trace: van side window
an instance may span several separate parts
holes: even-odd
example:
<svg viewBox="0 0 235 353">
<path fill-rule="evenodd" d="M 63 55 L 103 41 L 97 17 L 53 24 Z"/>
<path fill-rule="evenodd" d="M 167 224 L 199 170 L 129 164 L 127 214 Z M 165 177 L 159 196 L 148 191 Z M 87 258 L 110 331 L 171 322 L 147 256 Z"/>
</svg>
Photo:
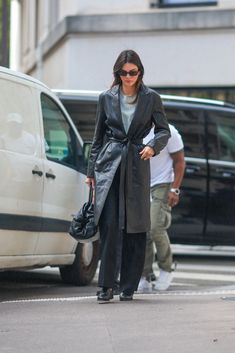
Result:
<svg viewBox="0 0 235 353">
<path fill-rule="evenodd" d="M 4 79 L 0 79 L 0 89 L 1 93 L 0 98 L 0 149 L 20 154 L 33 155 L 40 151 L 40 129 L 38 116 L 35 113 L 35 104 L 33 92 L 30 88 L 25 85 Z"/>
<path fill-rule="evenodd" d="M 203 120 L 203 113 L 199 110 L 191 110 L 172 108 L 165 108 L 168 121 L 174 125 L 177 129 L 181 135 L 184 143 L 185 156 L 190 157 L 199 158 L 197 157 L 205 158 L 204 151 L 205 150 L 204 146 L 205 136 Z"/>
<path fill-rule="evenodd" d="M 42 93 L 41 96 L 41 105 L 43 118 L 44 132 L 44 138 L 45 152 L 48 159 L 53 161 L 67 165 L 72 167 L 76 167 L 76 157 L 77 151 L 76 136 L 73 130 L 67 121 L 65 116 L 59 107 L 51 98 L 46 95 Z"/>
<path fill-rule="evenodd" d="M 97 102 L 80 100 L 75 102 L 71 100 L 63 100 L 63 104 L 68 112 L 79 132 L 84 142 L 85 141 L 92 141 L 94 133 L 96 113 L 97 107 Z"/>
<path fill-rule="evenodd" d="M 209 157 L 211 159 L 229 161 L 235 162 L 235 120 L 234 114 L 227 112 L 219 112 L 215 111 L 208 114 L 208 133 L 209 141 L 208 139 Z"/>
</svg>

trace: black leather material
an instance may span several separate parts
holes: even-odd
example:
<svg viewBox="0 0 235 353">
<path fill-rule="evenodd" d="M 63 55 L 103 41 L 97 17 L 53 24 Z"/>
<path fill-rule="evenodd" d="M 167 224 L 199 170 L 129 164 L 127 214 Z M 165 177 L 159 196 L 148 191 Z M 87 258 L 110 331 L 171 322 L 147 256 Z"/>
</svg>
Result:
<svg viewBox="0 0 235 353">
<path fill-rule="evenodd" d="M 70 226 L 69 233 L 73 238 L 82 243 L 97 240 L 98 230 L 98 228 L 94 220 L 94 206 L 92 202 L 92 187 L 90 187 L 89 200 L 85 203 L 81 209 L 74 217 L 72 221 Z"/>
<path fill-rule="evenodd" d="M 143 149 L 144 145 L 142 144 L 143 138 L 147 136 L 153 125 L 155 126 L 155 137 L 146 144 L 151 146 L 157 155 L 162 150 L 167 143 L 170 133 L 160 96 L 154 91 L 142 85 L 138 95 L 138 99 L 136 108 L 132 122 L 127 133 L 126 133 L 123 125 L 120 104 L 120 87 L 116 86 L 105 92 L 100 95 L 97 111 L 95 132 L 92 145 L 87 174 L 88 177 L 95 177 L 95 222 L 98 223 L 107 195 L 118 167 L 121 166 L 120 194 L 120 212 L 119 214 L 121 230 L 125 226 L 127 233 L 134 233 L 145 232 L 150 229 L 150 169 L 149 160 L 145 161 L 140 158 L 139 152 Z"/>
</svg>

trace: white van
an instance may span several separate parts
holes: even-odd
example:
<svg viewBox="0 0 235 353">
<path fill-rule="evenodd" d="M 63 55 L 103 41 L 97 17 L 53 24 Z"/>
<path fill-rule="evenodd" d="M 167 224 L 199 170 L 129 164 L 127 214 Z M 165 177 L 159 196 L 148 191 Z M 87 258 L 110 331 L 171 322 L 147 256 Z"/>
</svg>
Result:
<svg viewBox="0 0 235 353">
<path fill-rule="evenodd" d="M 88 284 L 92 279 L 96 270 L 98 259 L 98 242 L 86 244 L 79 244 L 68 235 L 68 230 L 72 216 L 88 198 L 88 189 L 85 183 L 85 172 L 86 168 L 83 153 L 83 142 L 71 119 L 60 101 L 45 85 L 29 76 L 25 75 L 0 67 L 0 270 L 4 270 L 50 266 L 59 266 L 63 281 L 78 285 Z"/>
</svg>

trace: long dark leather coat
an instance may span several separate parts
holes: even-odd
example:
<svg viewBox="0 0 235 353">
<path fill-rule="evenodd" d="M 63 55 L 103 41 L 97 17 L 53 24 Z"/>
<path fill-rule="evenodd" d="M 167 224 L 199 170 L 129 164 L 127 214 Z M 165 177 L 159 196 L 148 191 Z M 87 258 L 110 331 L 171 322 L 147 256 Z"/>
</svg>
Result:
<svg viewBox="0 0 235 353">
<path fill-rule="evenodd" d="M 157 155 L 162 150 L 167 143 L 170 133 L 160 97 L 156 92 L 142 85 L 139 93 L 137 105 L 133 119 L 127 133 L 125 131 L 122 121 L 119 92 L 120 94 L 120 86 L 115 86 L 109 90 L 102 93 L 99 98 L 96 120 L 96 127 L 90 156 L 87 177 L 95 177 L 95 218 L 97 225 L 99 220 L 108 192 L 117 169 L 120 165 L 120 186 L 119 199 L 120 207 L 119 222 L 120 228 L 125 228 L 128 233 L 136 233 L 145 232 L 150 229 L 150 167 L 149 160 L 145 161 L 141 159 L 139 153 L 144 147 L 142 140 L 149 132 L 154 123 L 155 127 L 155 137 L 146 144 L 152 147 Z"/>
</svg>

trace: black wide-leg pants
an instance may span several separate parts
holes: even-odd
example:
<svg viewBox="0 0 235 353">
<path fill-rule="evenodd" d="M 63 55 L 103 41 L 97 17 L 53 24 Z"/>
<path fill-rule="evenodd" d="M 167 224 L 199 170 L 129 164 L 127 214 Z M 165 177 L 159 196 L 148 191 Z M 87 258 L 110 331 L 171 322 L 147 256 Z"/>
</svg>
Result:
<svg viewBox="0 0 235 353">
<path fill-rule="evenodd" d="M 113 180 L 112 184 L 106 199 L 101 215 L 99 223 L 99 227 L 101 243 L 101 261 L 99 274 L 98 285 L 101 287 L 113 288 L 117 277 L 117 269 L 120 268 L 120 290 L 128 294 L 132 295 L 137 288 L 143 269 L 145 257 L 146 237 L 146 233 L 127 233 L 124 231 L 119 229 L 119 194 L 120 174 L 120 170 L 118 169 Z"/>
</svg>

